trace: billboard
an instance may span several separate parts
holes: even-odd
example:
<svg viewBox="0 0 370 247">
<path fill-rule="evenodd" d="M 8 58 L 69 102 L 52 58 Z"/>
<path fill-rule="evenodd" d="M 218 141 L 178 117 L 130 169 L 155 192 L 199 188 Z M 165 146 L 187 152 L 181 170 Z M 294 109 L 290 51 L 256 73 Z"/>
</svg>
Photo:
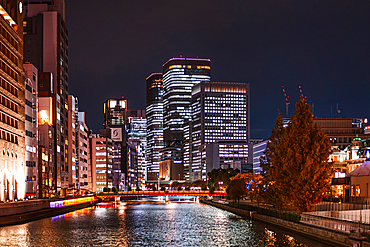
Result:
<svg viewBox="0 0 370 247">
<path fill-rule="evenodd" d="M 53 123 L 52 118 L 52 106 L 53 106 L 51 97 L 39 97 L 39 100 L 38 98 L 39 103 L 38 110 L 39 110 L 38 115 L 38 124 L 41 125 L 50 125 L 50 127 Z"/>
<path fill-rule="evenodd" d="M 122 128 L 111 128 L 111 137 L 112 141 L 117 142 L 122 142 Z"/>
</svg>

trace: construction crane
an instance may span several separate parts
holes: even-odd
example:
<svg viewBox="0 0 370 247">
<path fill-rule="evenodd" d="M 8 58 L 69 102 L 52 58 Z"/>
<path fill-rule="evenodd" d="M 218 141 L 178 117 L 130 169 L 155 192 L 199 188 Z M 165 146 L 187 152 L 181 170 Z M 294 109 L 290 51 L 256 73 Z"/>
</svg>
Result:
<svg viewBox="0 0 370 247">
<path fill-rule="evenodd" d="M 299 94 L 302 99 L 307 99 L 307 97 L 303 95 L 303 92 L 301 86 L 299 86 Z"/>
<path fill-rule="evenodd" d="M 288 110 L 290 102 L 289 101 L 289 96 L 286 95 L 286 92 L 283 85 L 282 87 L 283 93 L 285 97 L 286 101 L 286 118 L 288 118 Z"/>
</svg>

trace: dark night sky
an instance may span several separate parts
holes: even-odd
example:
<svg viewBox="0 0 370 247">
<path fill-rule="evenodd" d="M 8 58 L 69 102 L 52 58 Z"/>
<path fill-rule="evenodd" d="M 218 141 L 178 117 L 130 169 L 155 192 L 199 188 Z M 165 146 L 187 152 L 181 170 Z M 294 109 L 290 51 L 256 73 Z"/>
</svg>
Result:
<svg viewBox="0 0 370 247">
<path fill-rule="evenodd" d="M 98 1 L 66 0 L 66 19 L 69 32 L 69 93 L 78 97 L 80 110 L 86 112 L 86 123 L 96 134 L 103 125 L 103 102 L 109 98 L 128 98 L 128 109 L 145 109 L 145 78 L 153 72 L 162 72 L 162 65 L 170 58 L 179 56 L 188 57 L 211 58 L 211 81 L 231 81 L 251 83 L 251 138 L 268 138 L 279 109 L 285 116 L 285 99 L 280 86 L 284 86 L 291 100 L 289 112 L 293 112 L 295 102 L 299 100 L 298 86 L 301 85 L 309 103 L 314 103 L 314 115 L 318 117 L 330 117 L 331 105 L 335 116 L 337 102 L 341 111 L 339 117 L 369 117 L 370 67 L 370 1 L 248 1 L 242 0 L 222 1 L 218 0 L 156 1 L 124 1 L 120 0 Z"/>
</svg>

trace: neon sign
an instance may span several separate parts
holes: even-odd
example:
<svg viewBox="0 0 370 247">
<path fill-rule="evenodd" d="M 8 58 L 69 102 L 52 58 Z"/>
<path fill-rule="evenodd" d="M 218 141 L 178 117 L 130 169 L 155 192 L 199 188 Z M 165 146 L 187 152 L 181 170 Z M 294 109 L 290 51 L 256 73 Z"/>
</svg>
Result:
<svg viewBox="0 0 370 247">
<path fill-rule="evenodd" d="M 58 208 L 63 207 L 76 205 L 86 203 L 91 203 L 95 201 L 95 198 L 93 197 L 85 197 L 83 198 L 71 199 L 58 201 L 54 201 L 49 203 L 49 207 L 52 208 Z"/>
</svg>

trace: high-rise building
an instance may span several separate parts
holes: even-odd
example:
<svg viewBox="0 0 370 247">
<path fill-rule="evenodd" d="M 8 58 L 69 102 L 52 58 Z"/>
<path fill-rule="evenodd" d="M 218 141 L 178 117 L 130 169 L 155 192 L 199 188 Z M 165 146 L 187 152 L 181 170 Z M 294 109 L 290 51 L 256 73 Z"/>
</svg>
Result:
<svg viewBox="0 0 370 247">
<path fill-rule="evenodd" d="M 23 25 L 24 27 L 24 62 L 31 62 L 38 69 L 39 73 L 50 73 L 52 84 L 49 90 L 52 99 L 51 123 L 55 132 L 53 133 L 54 141 L 53 143 L 55 152 L 52 158 L 54 165 L 55 180 L 53 185 L 56 192 L 68 188 L 70 183 L 69 179 L 68 162 L 68 156 L 64 154 L 68 148 L 68 50 L 68 31 L 65 21 L 65 5 L 64 0 L 29 0 L 24 3 L 25 7 L 25 13 Z"/>
<path fill-rule="evenodd" d="M 26 77 L 25 84 L 25 102 L 26 100 L 25 109 L 25 153 L 26 175 L 26 195 L 31 198 L 36 197 L 37 193 L 38 167 L 37 151 L 38 145 L 38 72 L 35 66 L 29 63 L 23 65 L 25 72 Z"/>
<path fill-rule="evenodd" d="M 230 141 L 243 143 L 247 143 L 249 139 L 250 127 L 250 85 L 246 83 L 226 82 L 202 82 L 192 87 L 191 107 L 192 109 L 191 132 L 191 147 L 189 152 L 191 157 L 189 167 L 189 176 L 191 181 L 202 180 L 206 180 L 207 169 L 205 161 L 202 157 L 206 151 L 205 145 L 210 143 Z M 243 158 L 246 164 L 248 162 Z M 240 156 L 245 158 L 245 155 Z"/>
<path fill-rule="evenodd" d="M 69 95 L 68 98 L 68 145 L 68 151 L 66 155 L 68 155 L 68 164 L 69 178 L 68 176 L 69 184 L 69 188 L 74 188 L 78 189 L 79 187 L 78 175 L 79 167 L 79 155 L 78 144 L 79 140 L 78 129 L 79 131 L 78 124 L 78 99 L 72 95 Z"/>
<path fill-rule="evenodd" d="M 25 164 L 25 112 L 24 83 L 25 75 L 23 69 L 23 1 L 17 0 L 2 0 L 0 3 L 0 33 L 1 37 L 0 46 L 1 51 L 0 56 L 0 63 L 1 67 L 0 74 L 0 95 L 1 99 L 0 114 L 0 146 L 3 148 L 0 156 L 0 201 L 23 199 L 25 196 L 26 183 Z"/>
<path fill-rule="evenodd" d="M 78 188 L 84 190 L 88 190 L 88 178 L 91 173 L 90 156 L 89 151 L 90 153 L 89 140 L 89 129 L 85 121 L 85 112 L 78 112 L 78 126 L 77 124 L 78 130 L 77 134 L 78 136 L 78 141 L 76 141 L 76 150 L 78 154 L 76 158 L 78 161 L 78 166 L 76 166 L 76 177 L 78 177 L 79 184 Z M 78 168 L 78 173 L 77 171 Z"/>
<path fill-rule="evenodd" d="M 147 135 L 147 120 L 144 116 L 140 117 L 132 116 L 128 117 L 128 140 L 132 142 L 136 149 L 137 155 L 137 185 L 140 189 L 144 183 L 145 184 L 146 179 L 145 177 L 146 163 Z"/>
<path fill-rule="evenodd" d="M 147 128 L 147 147 L 146 151 L 147 165 L 146 173 L 147 177 L 146 179 L 150 181 L 156 181 L 159 173 L 160 151 L 164 147 L 163 136 L 163 88 L 162 73 L 154 73 L 146 78 L 146 106 Z"/>
<path fill-rule="evenodd" d="M 51 73 L 39 73 L 38 82 L 38 142 L 39 146 L 37 147 L 42 151 L 39 154 L 39 164 L 43 166 L 39 168 L 39 189 L 40 189 L 39 194 L 40 197 L 44 197 L 56 192 L 57 167 L 54 161 L 55 145 L 55 138 L 53 112 L 54 110 L 53 105 L 54 99 L 53 86 L 53 78 Z M 44 155 L 42 157 L 40 160 L 40 155 Z"/>
<path fill-rule="evenodd" d="M 176 166 L 185 166 L 185 179 L 189 181 L 193 179 L 186 176 L 189 176 L 189 164 L 179 163 L 179 158 L 183 163 L 184 151 L 189 152 L 189 150 L 184 150 L 189 144 L 189 140 L 185 140 L 184 136 L 188 134 L 184 132 L 184 128 L 191 120 L 192 109 L 191 102 L 192 87 L 202 82 L 209 82 L 211 75 L 211 63 L 210 59 L 187 58 L 171 58 L 163 66 L 163 103 L 164 111 L 163 120 L 164 142 L 165 149 L 162 153 L 166 152 L 175 155 L 170 157 L 166 155 L 162 157 L 162 161 L 176 163 Z"/>
<path fill-rule="evenodd" d="M 89 179 L 88 183 L 88 187 L 90 191 L 97 192 L 103 192 L 104 187 L 112 189 L 113 185 L 113 177 L 112 154 L 112 141 L 108 136 L 103 137 L 98 134 L 92 134 L 89 136 L 90 146 L 91 173 L 90 181 Z"/>
<path fill-rule="evenodd" d="M 129 114 L 127 107 L 127 99 L 108 99 L 104 104 L 104 126 L 106 130 L 105 132 L 110 132 L 110 136 L 112 140 L 112 144 L 113 170 L 113 186 L 123 190 L 127 188 L 130 169 L 128 169 L 128 161 L 127 132 L 127 117 Z"/>
<path fill-rule="evenodd" d="M 67 155 L 69 160 L 68 161 L 69 181 L 70 183 L 68 188 L 88 190 L 88 171 L 91 171 L 90 165 L 89 144 L 88 135 L 89 137 L 89 130 L 85 122 L 85 112 L 78 112 L 78 99 L 72 95 L 69 95 L 68 98 L 69 99 L 68 104 L 69 107 L 68 112 L 68 138 L 69 142 Z"/>
<path fill-rule="evenodd" d="M 182 145 L 183 141 L 183 134 L 185 121 L 191 119 L 191 95 L 193 86 L 203 81 L 210 81 L 211 74 L 210 59 L 186 58 L 171 58 L 163 66 L 163 94 L 164 116 L 163 126 L 164 132 L 164 141 L 166 147 L 173 146 Z"/>
</svg>

